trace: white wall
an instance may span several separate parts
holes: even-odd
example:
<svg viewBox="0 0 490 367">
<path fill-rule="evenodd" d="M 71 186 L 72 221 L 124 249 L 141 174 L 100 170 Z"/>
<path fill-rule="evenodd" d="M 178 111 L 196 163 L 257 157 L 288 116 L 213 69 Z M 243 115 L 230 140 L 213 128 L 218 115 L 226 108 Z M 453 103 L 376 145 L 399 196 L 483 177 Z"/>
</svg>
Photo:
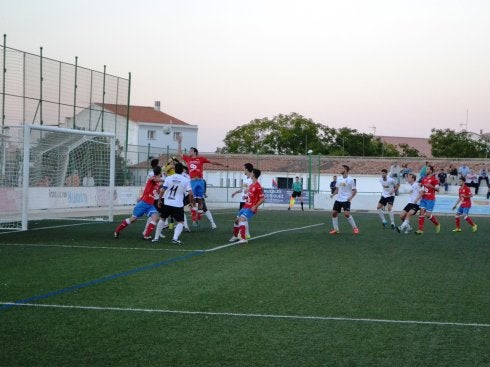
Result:
<svg viewBox="0 0 490 367">
<path fill-rule="evenodd" d="M 161 129 L 169 124 L 135 122 L 130 120 L 128 126 L 128 145 L 134 145 L 146 147 L 150 144 L 153 147 L 164 149 L 177 150 L 177 142 L 173 139 L 174 134 L 165 135 Z M 114 132 L 120 145 L 124 147 L 126 143 L 126 130 L 127 120 L 125 116 L 116 115 L 108 111 L 104 115 L 104 132 Z M 101 111 L 85 109 L 76 115 L 76 127 L 94 131 L 102 131 Z M 198 125 L 170 125 L 173 132 L 180 132 L 182 135 L 182 148 L 186 150 L 197 145 Z M 139 163 L 139 154 L 129 149 L 127 157 L 130 164 L 135 164 Z M 148 131 L 153 129 L 156 133 L 156 140 L 148 140 Z M 62 126 L 68 128 L 73 128 L 72 119 L 68 119 L 68 125 Z M 100 105 L 92 105 L 92 109 L 100 109 Z"/>
<path fill-rule="evenodd" d="M 174 133 L 180 133 L 182 136 L 182 147 L 183 151 L 188 151 L 192 147 L 197 147 L 197 141 L 198 127 L 193 125 L 188 126 L 182 125 L 170 125 L 172 133 L 165 135 L 162 130 L 163 128 L 169 126 L 168 124 L 140 123 L 138 131 L 138 145 L 146 146 L 149 144 L 153 147 L 163 148 L 164 149 L 168 147 L 169 150 L 176 151 L 178 147 L 178 143 L 174 138 Z M 148 140 L 148 131 L 155 130 L 156 136 L 154 140 Z"/>
<path fill-rule="evenodd" d="M 108 205 L 108 200 L 111 200 L 111 193 L 107 187 L 34 187 L 29 189 L 29 210 L 40 210 L 66 208 L 95 208 Z M 237 189 L 231 188 L 208 187 L 206 200 L 210 208 L 217 206 L 237 208 L 240 198 L 238 194 L 232 199 L 231 194 Z M 128 206 L 128 213 L 140 197 L 143 188 L 139 186 L 131 186 L 129 187 L 116 187 L 112 197 L 115 206 Z M 380 197 L 379 193 L 360 192 L 353 200 L 351 205 L 352 211 L 375 211 Z M 331 211 L 335 198 L 330 198 L 330 192 L 314 193 L 313 204 L 313 209 Z M 457 199 L 457 195 L 449 194 L 440 194 L 437 199 L 435 212 L 454 213 L 451 208 Z M 486 200 L 484 196 L 473 197 L 472 214 L 490 215 L 490 200 Z M 395 198 L 394 208 L 396 212 L 401 211 L 408 201 L 408 194 L 401 194 Z M 286 207 L 287 203 L 282 205 L 266 203 L 264 207 Z"/>
</svg>

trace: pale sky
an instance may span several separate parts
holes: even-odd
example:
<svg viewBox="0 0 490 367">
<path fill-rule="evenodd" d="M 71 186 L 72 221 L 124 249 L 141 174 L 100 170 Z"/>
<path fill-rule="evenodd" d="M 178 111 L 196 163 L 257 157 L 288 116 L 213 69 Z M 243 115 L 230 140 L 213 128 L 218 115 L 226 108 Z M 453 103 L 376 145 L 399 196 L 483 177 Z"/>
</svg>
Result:
<svg viewBox="0 0 490 367">
<path fill-rule="evenodd" d="M 123 77 L 132 74 L 131 104 L 152 106 L 155 100 L 161 100 L 163 111 L 199 127 L 198 147 L 202 151 L 213 151 L 222 145 L 226 132 L 253 119 L 296 112 L 319 123 L 338 128 L 346 126 L 363 132 L 384 135 L 429 137 L 431 128 L 460 130 L 468 115 L 467 131 L 490 132 L 490 1 L 482 0 L 335 0 L 246 0 L 162 0 L 158 1 L 100 0 L 69 1 L 63 0 L 15 0 L 0 4 L 0 34 L 7 34 L 7 46 L 36 54 L 41 46 L 46 57 L 72 63 L 77 55 L 79 65 L 101 71 L 106 64 L 108 73 Z"/>
</svg>

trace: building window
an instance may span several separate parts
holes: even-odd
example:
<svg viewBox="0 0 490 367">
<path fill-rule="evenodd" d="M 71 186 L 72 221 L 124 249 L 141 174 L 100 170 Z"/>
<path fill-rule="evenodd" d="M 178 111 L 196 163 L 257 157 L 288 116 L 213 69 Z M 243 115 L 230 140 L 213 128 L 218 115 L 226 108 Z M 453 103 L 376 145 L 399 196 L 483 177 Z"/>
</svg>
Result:
<svg viewBox="0 0 490 367">
<path fill-rule="evenodd" d="M 178 141 L 178 139 L 181 135 L 181 132 L 173 132 L 173 139 L 174 141 Z"/>
<path fill-rule="evenodd" d="M 155 140 L 156 138 L 156 131 L 154 130 L 148 130 L 148 136 L 147 134 L 148 140 Z"/>
<path fill-rule="evenodd" d="M 277 177 L 277 184 L 279 189 L 290 189 L 292 188 L 293 178 L 281 177 Z"/>
</svg>

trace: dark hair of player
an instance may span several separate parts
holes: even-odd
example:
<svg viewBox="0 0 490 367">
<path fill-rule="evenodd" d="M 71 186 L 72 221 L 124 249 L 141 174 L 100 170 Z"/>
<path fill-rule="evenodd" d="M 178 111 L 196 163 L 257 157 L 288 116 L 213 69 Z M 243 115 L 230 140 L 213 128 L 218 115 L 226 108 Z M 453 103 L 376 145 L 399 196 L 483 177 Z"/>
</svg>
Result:
<svg viewBox="0 0 490 367">
<path fill-rule="evenodd" d="M 253 170 L 253 165 L 250 163 L 245 163 L 244 166 L 245 170 L 249 171 L 247 172 L 252 172 Z"/>
<path fill-rule="evenodd" d="M 159 161 L 160 160 L 155 158 L 151 160 L 150 163 L 151 167 L 153 167 L 153 168 L 157 166 L 158 166 L 159 162 Z"/>
<path fill-rule="evenodd" d="M 182 163 L 179 162 L 175 164 L 175 172 L 178 174 L 182 174 L 183 172 L 183 168 L 184 168 Z"/>
<path fill-rule="evenodd" d="M 160 166 L 156 166 L 153 168 L 153 172 L 155 176 L 157 176 L 161 174 L 162 170 Z"/>
</svg>

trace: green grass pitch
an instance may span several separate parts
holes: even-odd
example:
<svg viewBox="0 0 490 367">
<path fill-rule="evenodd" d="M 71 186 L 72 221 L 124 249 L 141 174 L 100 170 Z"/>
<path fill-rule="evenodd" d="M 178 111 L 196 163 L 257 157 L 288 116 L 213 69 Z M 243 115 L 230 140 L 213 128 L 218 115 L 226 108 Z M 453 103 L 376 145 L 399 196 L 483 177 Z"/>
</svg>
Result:
<svg viewBox="0 0 490 367">
<path fill-rule="evenodd" d="M 327 234 L 331 227 L 330 213 L 322 211 L 304 211 L 262 210 L 252 220 L 250 228 L 253 239 L 246 245 L 229 245 L 235 210 L 213 210 L 218 229 L 212 231 L 205 217 L 197 231 L 182 234 L 183 246 L 171 245 L 171 232 L 158 245 L 142 240 L 143 220 L 125 229 L 118 240 L 111 237 L 122 216 L 113 223 L 78 224 L 57 222 L 31 223 L 31 231 L 0 234 L 0 366 L 489 366 L 490 360 L 490 218 L 474 218 L 479 228 L 475 234 L 464 221 L 462 233 L 453 233 L 454 217 L 441 217 L 442 231 L 435 235 L 433 225 L 427 221 L 424 236 L 406 235 L 382 227 L 377 214 L 353 213 L 361 232 L 356 237 L 344 217 L 339 218 L 341 233 L 335 236 Z"/>
</svg>

